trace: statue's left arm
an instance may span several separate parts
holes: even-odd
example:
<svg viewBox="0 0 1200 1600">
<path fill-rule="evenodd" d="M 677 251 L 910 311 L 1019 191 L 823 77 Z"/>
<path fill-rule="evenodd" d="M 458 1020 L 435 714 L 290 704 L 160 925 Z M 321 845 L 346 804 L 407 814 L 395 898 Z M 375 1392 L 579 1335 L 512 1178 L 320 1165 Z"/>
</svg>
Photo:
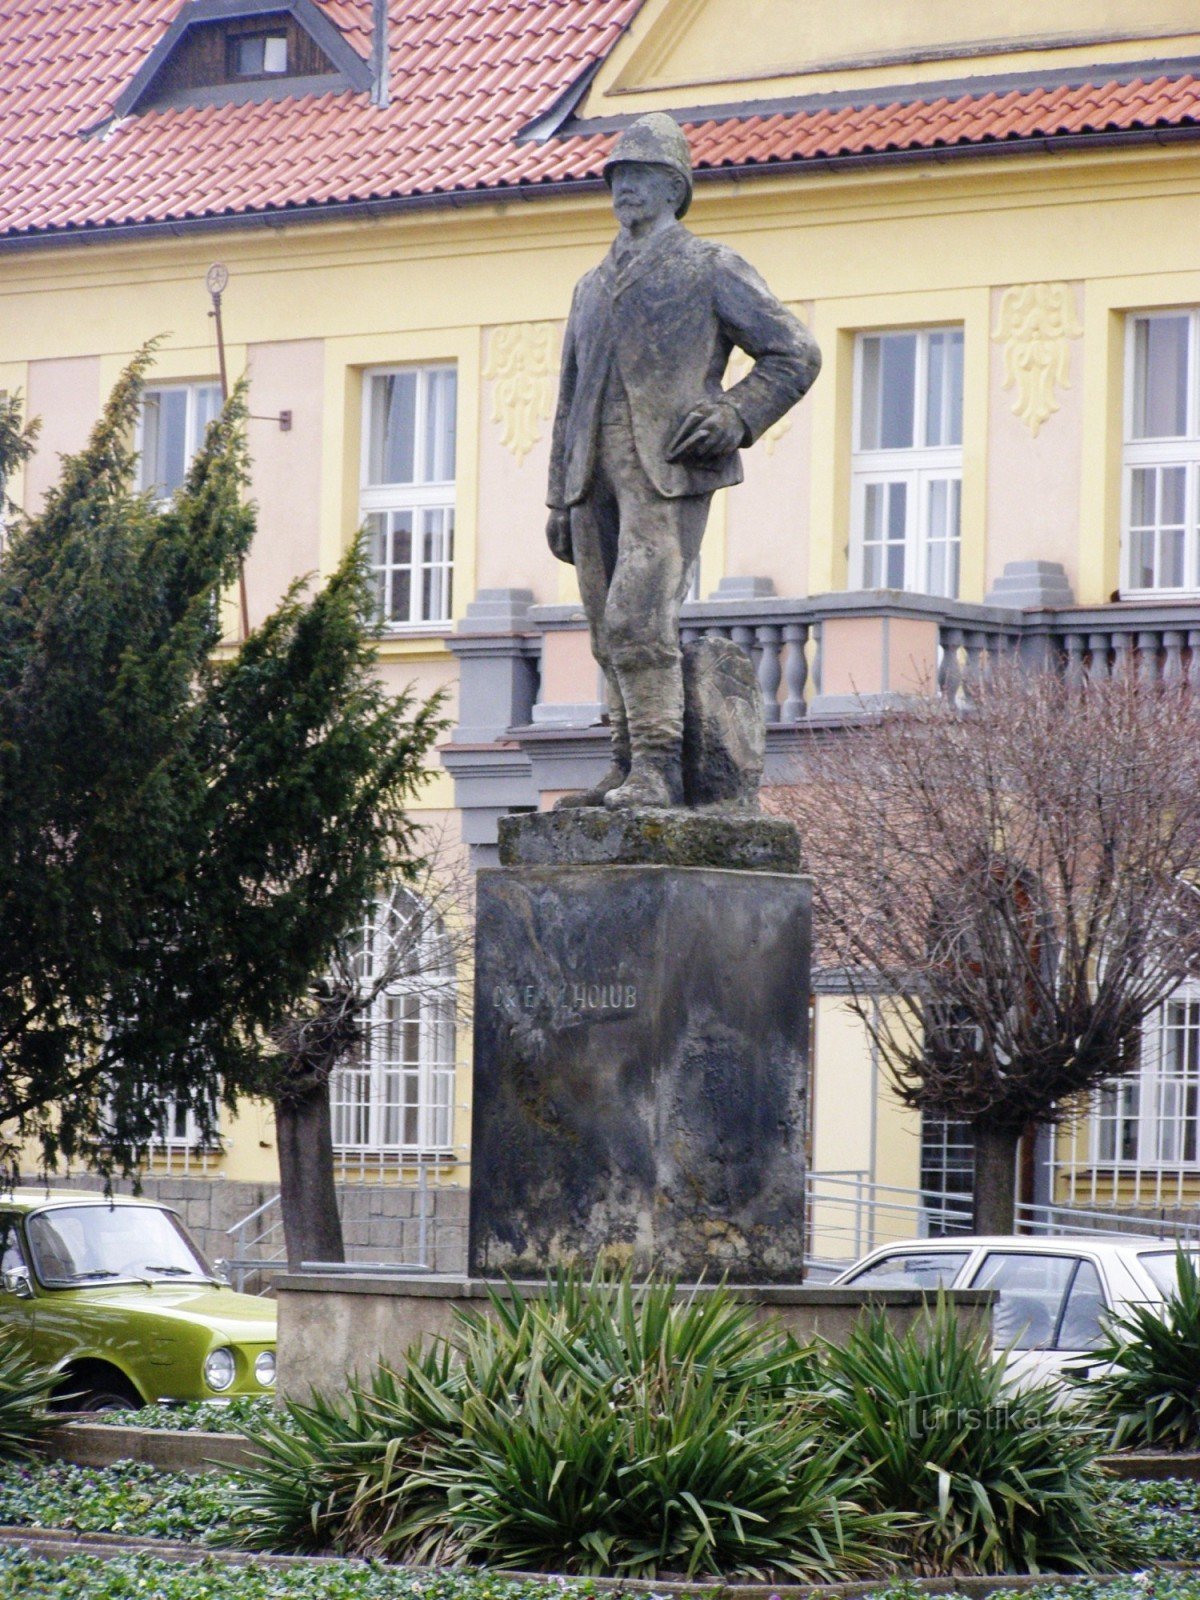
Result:
<svg viewBox="0 0 1200 1600">
<path fill-rule="evenodd" d="M 730 342 L 750 355 L 755 363 L 748 374 L 725 392 L 724 400 L 735 408 L 745 426 L 744 445 L 753 443 L 808 392 L 820 369 L 821 357 L 816 341 L 800 321 L 779 302 L 756 271 L 733 251 L 718 245 L 714 250 L 714 296 L 716 313 Z"/>
</svg>

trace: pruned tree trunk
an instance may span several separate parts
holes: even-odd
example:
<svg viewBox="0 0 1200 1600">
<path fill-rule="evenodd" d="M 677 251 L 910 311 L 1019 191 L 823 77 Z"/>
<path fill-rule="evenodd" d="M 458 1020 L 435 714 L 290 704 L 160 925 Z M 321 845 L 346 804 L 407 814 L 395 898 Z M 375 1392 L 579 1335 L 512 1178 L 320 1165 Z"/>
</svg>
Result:
<svg viewBox="0 0 1200 1600">
<path fill-rule="evenodd" d="M 275 1110 L 281 1190 L 281 1207 L 288 1263 L 294 1269 L 304 1261 L 345 1261 L 345 1251 L 335 1182 L 328 1078 L 309 1079 L 302 1093 L 293 1092 L 276 1100 Z"/>
<path fill-rule="evenodd" d="M 975 1155 L 975 1179 L 973 1203 L 973 1225 L 976 1233 L 993 1234 L 1011 1234 L 1014 1230 L 1017 1175 L 1017 1153 L 1021 1135 L 1019 1131 L 975 1125 L 974 1129 Z"/>
</svg>

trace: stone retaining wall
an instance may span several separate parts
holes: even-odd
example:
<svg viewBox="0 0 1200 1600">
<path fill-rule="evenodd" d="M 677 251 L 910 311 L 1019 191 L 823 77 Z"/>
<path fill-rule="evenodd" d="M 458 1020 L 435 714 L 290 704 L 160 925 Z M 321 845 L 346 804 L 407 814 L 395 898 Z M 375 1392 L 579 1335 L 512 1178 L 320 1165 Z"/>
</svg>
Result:
<svg viewBox="0 0 1200 1600">
<path fill-rule="evenodd" d="M 420 1261 L 420 1194 L 415 1185 L 354 1183 L 338 1185 L 348 1260 L 365 1262 L 414 1263 Z M 278 1186 L 235 1181 L 220 1177 L 156 1175 L 142 1179 L 142 1196 L 170 1206 L 177 1211 L 209 1259 L 228 1257 L 232 1248 L 227 1230 L 272 1197 Z M 465 1273 L 467 1254 L 468 1191 L 465 1187 L 431 1186 L 425 1191 L 428 1267 L 440 1273 Z M 54 1177 L 51 1187 L 101 1191 L 104 1181 L 92 1175 L 68 1179 Z M 115 1181 L 114 1188 L 123 1194 L 133 1191 L 130 1181 Z M 21 1182 L 33 1187 L 41 1186 L 36 1178 L 26 1176 Z"/>
</svg>

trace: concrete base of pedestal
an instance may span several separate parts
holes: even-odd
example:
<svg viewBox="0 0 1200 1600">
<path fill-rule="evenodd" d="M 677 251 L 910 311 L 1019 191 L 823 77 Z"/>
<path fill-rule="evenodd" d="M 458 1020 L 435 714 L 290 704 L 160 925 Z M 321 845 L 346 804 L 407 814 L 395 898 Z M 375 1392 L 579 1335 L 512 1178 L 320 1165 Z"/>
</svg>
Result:
<svg viewBox="0 0 1200 1600">
<path fill-rule="evenodd" d="M 422 1278 L 375 1275 L 366 1267 L 362 1273 L 305 1271 L 276 1279 L 279 1320 L 278 1391 L 281 1398 L 309 1399 L 313 1390 L 339 1391 L 350 1373 L 366 1377 L 382 1362 L 398 1370 L 411 1347 L 453 1335 L 460 1312 L 487 1313 L 491 1292 L 508 1299 L 509 1288 L 472 1279 L 430 1275 Z M 920 1291 L 909 1289 L 865 1291 L 847 1287 L 778 1285 L 737 1289 L 737 1296 L 756 1307 L 758 1318 L 776 1323 L 803 1344 L 819 1337 L 833 1344 L 843 1345 L 864 1309 L 882 1310 L 900 1333 L 925 1314 L 931 1303 Z M 965 1329 L 987 1318 L 996 1295 L 989 1290 L 958 1290 L 945 1296 Z M 525 1298 L 538 1298 L 545 1290 L 544 1283 L 520 1283 Z M 680 1295 L 710 1292 L 711 1285 L 697 1291 L 681 1285 Z"/>
<path fill-rule="evenodd" d="M 805 1073 L 810 947 L 810 894 L 806 881 L 788 873 L 679 866 L 563 865 L 508 867 L 479 873 L 469 1272 L 483 1278 L 538 1275 L 551 1265 L 603 1262 L 687 1278 L 725 1276 L 740 1283 L 798 1283 L 803 1275 Z"/>
</svg>

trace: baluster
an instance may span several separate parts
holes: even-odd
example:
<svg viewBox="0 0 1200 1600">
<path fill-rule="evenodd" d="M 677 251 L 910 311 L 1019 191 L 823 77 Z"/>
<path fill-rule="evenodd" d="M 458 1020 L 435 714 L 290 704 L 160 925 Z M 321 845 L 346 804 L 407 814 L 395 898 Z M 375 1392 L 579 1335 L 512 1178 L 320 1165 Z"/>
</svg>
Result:
<svg viewBox="0 0 1200 1600">
<path fill-rule="evenodd" d="M 783 721 L 793 723 L 803 719 L 806 714 L 805 694 L 808 671 L 806 648 L 809 632 L 808 625 L 801 623 L 789 623 L 783 627 L 783 638 L 786 649 L 784 664 L 784 681 L 785 695 L 781 715 Z"/>
<path fill-rule="evenodd" d="M 1068 633 L 1064 639 L 1066 661 L 1064 674 L 1067 685 L 1074 688 L 1083 684 L 1085 676 L 1084 659 L 1087 642 L 1082 634 Z"/>
<path fill-rule="evenodd" d="M 682 625 L 680 631 L 680 639 L 681 645 L 688 645 L 695 642 L 701 635 L 700 630 L 694 626 Z"/>
<path fill-rule="evenodd" d="M 1189 656 L 1187 675 L 1187 681 L 1190 688 L 1200 691 L 1200 629 L 1190 629 L 1187 637 Z"/>
<path fill-rule="evenodd" d="M 782 634 L 779 625 L 760 625 L 755 630 L 760 652 L 757 668 L 757 678 L 763 694 L 766 721 L 770 724 L 779 721 L 781 715 L 778 700 L 778 691 L 782 676 L 781 649 Z"/>
<path fill-rule="evenodd" d="M 1181 685 L 1184 680 L 1183 653 L 1184 635 L 1178 630 L 1166 630 L 1162 636 L 1165 655 L 1162 675 L 1164 684 L 1174 687 Z"/>
<path fill-rule="evenodd" d="M 729 629 L 728 636 L 734 644 L 745 650 L 753 663 L 757 668 L 757 656 L 758 652 L 755 639 L 755 631 L 752 627 L 745 625 L 734 625 Z"/>
<path fill-rule="evenodd" d="M 1113 677 L 1120 681 L 1127 681 L 1133 668 L 1133 651 L 1134 641 L 1131 633 L 1117 632 L 1113 634 L 1112 642 L 1114 654 Z"/>
<path fill-rule="evenodd" d="M 1148 684 L 1156 683 L 1159 678 L 1159 637 L 1156 631 L 1140 631 L 1137 635 L 1137 649 L 1136 662 L 1139 681 Z"/>
<path fill-rule="evenodd" d="M 963 645 L 964 637 L 962 630 L 955 628 L 945 628 L 941 630 L 942 656 L 938 672 L 938 681 L 943 697 L 952 704 L 956 704 L 963 685 L 963 679 L 959 656 L 959 652 Z"/>
<path fill-rule="evenodd" d="M 709 639 L 714 640 L 721 640 L 729 638 L 729 630 L 717 625 L 709 625 L 704 630 L 704 636 Z"/>
<path fill-rule="evenodd" d="M 984 687 L 987 679 L 987 636 L 979 631 L 973 630 L 965 634 L 965 648 L 966 656 L 964 674 L 964 685 L 967 695 Z"/>
<path fill-rule="evenodd" d="M 814 641 L 812 662 L 810 675 L 815 695 L 820 695 L 823 691 L 823 663 L 824 641 L 824 622 L 817 622 L 814 627 L 812 635 Z"/>
<path fill-rule="evenodd" d="M 1112 637 L 1105 633 L 1093 633 L 1088 636 L 1088 645 L 1090 653 L 1090 660 L 1087 674 L 1089 681 L 1102 682 L 1107 680 L 1110 674 L 1109 655 Z"/>
</svg>

